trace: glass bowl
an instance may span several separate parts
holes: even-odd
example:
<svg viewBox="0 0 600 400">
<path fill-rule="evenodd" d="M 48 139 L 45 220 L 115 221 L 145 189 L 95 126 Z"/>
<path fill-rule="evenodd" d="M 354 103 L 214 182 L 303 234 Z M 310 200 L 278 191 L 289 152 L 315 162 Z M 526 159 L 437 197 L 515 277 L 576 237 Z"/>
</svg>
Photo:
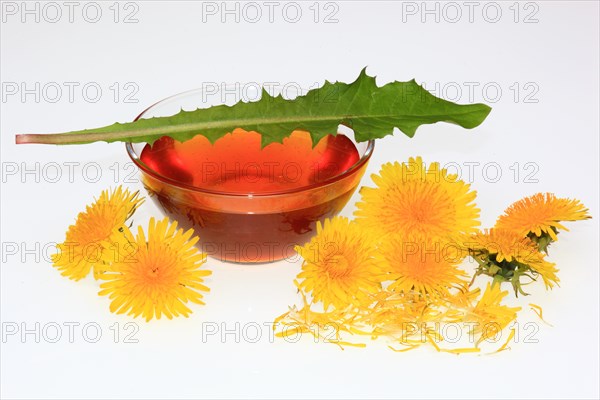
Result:
<svg viewBox="0 0 600 400">
<path fill-rule="evenodd" d="M 142 153 L 147 143 L 126 143 L 127 154 L 141 171 L 141 181 L 153 200 L 165 214 L 185 229 L 193 228 L 200 239 L 199 246 L 208 255 L 227 262 L 248 263 L 261 263 L 275 261 L 295 256 L 294 246 L 306 243 L 316 232 L 316 222 L 337 215 L 347 203 L 356 189 L 363 175 L 374 148 L 374 141 L 355 143 L 350 131 L 342 133 L 354 144 L 358 153 L 357 160 L 347 168 L 325 179 L 297 187 L 262 191 L 249 190 L 245 192 L 220 190 L 199 186 L 161 173 L 142 160 Z M 222 99 L 209 98 L 204 90 L 198 89 L 170 97 L 151 106 L 141 113 L 136 119 L 174 115 L 181 109 L 190 110 L 207 107 L 216 103 L 223 104 Z"/>
</svg>

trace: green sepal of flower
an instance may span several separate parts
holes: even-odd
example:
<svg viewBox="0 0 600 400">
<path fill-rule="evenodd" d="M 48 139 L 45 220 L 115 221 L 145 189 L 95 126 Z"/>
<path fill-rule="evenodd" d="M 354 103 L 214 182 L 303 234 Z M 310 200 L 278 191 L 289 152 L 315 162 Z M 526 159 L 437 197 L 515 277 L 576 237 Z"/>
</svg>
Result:
<svg viewBox="0 0 600 400">
<path fill-rule="evenodd" d="M 536 280 L 539 274 L 528 265 L 514 260 L 509 262 L 505 260 L 498 262 L 495 254 L 490 254 L 487 252 L 481 252 L 477 254 L 471 254 L 473 258 L 478 264 L 473 280 L 480 275 L 486 275 L 493 278 L 493 284 L 500 284 L 504 282 L 510 282 L 514 290 L 516 296 L 518 297 L 519 293 L 525 296 L 529 295 L 521 287 L 531 282 L 523 283 L 521 280 L 522 277 L 528 277 L 532 282 Z"/>
<path fill-rule="evenodd" d="M 531 232 L 526 236 L 530 239 L 538 246 L 539 251 L 548 254 L 548 246 L 555 241 L 548 232 L 543 231 L 541 236 L 537 236 L 534 232 Z M 551 230 L 552 229 L 557 236 L 558 234 L 558 230 L 555 226 L 551 226 Z"/>
</svg>

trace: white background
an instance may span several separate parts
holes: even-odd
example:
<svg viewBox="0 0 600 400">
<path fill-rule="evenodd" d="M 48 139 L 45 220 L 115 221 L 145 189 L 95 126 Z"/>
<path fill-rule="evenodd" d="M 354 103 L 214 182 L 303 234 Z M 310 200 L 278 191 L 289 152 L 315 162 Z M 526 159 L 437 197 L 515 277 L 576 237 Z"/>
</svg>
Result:
<svg viewBox="0 0 600 400">
<path fill-rule="evenodd" d="M 54 322 L 64 328 L 57 344 L 31 334 L 7 336 L 1 346 L 1 394 L 3 398 L 107 398 L 112 396 L 145 398 L 246 397 L 598 397 L 598 219 L 599 6 L 595 1 L 583 2 L 477 3 L 471 16 L 466 4 L 426 3 L 435 14 L 424 14 L 423 3 L 350 1 L 321 6 L 317 23 L 311 2 L 298 3 L 303 14 L 295 24 L 293 10 L 284 16 L 281 2 L 269 23 L 268 8 L 259 1 L 263 14 L 259 22 L 249 7 L 237 23 L 234 15 L 204 15 L 201 2 L 150 2 L 116 5 L 120 12 L 116 23 L 113 2 L 100 3 L 102 18 L 93 24 L 94 10 L 79 2 L 69 23 L 68 7 L 59 2 L 62 16 L 56 23 L 56 10 L 38 3 L 40 15 L 22 13 L 22 3 L 3 2 L 1 37 L 1 77 L 3 88 L 1 109 L 2 217 L 1 319 L 4 328 L 14 323 L 33 329 L 36 322 L 50 330 Z M 539 321 L 526 309 L 529 302 L 540 304 L 553 327 L 541 324 L 534 343 L 515 343 L 510 350 L 494 355 L 454 355 L 437 353 L 430 347 L 396 354 L 381 344 L 342 351 L 332 345 L 314 343 L 307 337 L 295 344 L 277 340 L 271 343 L 266 326 L 258 343 L 214 335 L 202 341 L 203 323 L 268 323 L 299 300 L 292 282 L 300 263 L 240 266 L 209 260 L 211 290 L 205 307 L 194 306 L 191 318 L 137 323 L 136 343 L 124 343 L 125 324 L 133 320 L 109 313 L 107 298 L 96 296 L 97 284 L 92 278 L 76 283 L 63 278 L 40 254 L 47 243 L 60 241 L 80 210 L 104 189 L 123 179 L 128 161 L 122 144 L 99 144 L 73 147 L 15 146 L 14 133 L 67 131 L 131 120 L 148 105 L 167 96 L 211 82 L 296 82 L 306 88 L 325 79 L 352 81 L 364 65 L 382 83 L 413 78 L 453 100 L 487 102 L 494 109 L 483 125 L 470 132 L 445 123 L 421 127 L 413 140 L 399 134 L 379 141 L 363 184 L 372 184 L 368 175 L 377 171 L 382 163 L 421 154 L 426 161 L 457 162 L 467 174 L 466 163 L 477 162 L 472 179 L 484 227 L 490 227 L 507 204 L 541 190 L 583 200 L 595 219 L 574 224 L 551 249 L 551 258 L 560 268 L 561 287 L 549 292 L 531 287 L 531 297 L 510 301 L 525 308 L 519 321 Z M 98 343 L 87 342 L 80 329 L 88 322 L 103 329 Z M 144 223 L 161 212 L 149 202 L 136 214 L 135 223 Z M 97 103 L 85 98 L 80 89 L 90 81 L 103 89 Z M 11 93 L 15 84 L 33 88 L 40 82 L 39 97 Z M 85 162 L 102 166 L 100 181 L 93 183 L 95 167 L 82 172 Z M 66 323 L 80 323 L 70 344 Z M 52 81 L 63 87 L 62 97 L 54 103 L 55 94 Z M 67 162 L 76 162 L 73 182 L 69 182 Z M 77 82 L 71 103 L 66 82 Z M 136 23 L 123 23 L 125 15 L 135 11 Z M 52 162 L 61 164 L 62 177 L 52 184 L 57 174 Z M 337 22 L 324 23 L 325 14 L 334 11 Z M 40 177 L 22 171 L 35 168 L 39 162 Z M 357 195 L 343 212 L 350 217 Z M 140 89 L 128 100 L 122 98 L 134 87 Z M 119 323 L 118 344 L 114 339 L 114 323 Z M 41 250 L 27 255 L 23 249 L 34 249 L 38 242 Z M 117 81 L 120 99 L 114 97 Z M 126 186 L 142 189 L 137 182 Z"/>
</svg>

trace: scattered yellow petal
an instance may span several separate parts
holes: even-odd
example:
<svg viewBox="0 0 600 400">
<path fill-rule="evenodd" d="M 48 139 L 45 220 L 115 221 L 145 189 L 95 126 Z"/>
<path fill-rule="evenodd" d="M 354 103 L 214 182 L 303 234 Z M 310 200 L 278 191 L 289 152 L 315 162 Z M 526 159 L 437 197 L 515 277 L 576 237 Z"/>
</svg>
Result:
<svg viewBox="0 0 600 400">
<path fill-rule="evenodd" d="M 498 353 L 505 350 L 510 350 L 510 347 L 507 347 L 510 341 L 514 338 L 515 334 L 515 330 L 516 329 L 512 328 L 510 329 L 510 333 L 507 339 L 501 347 L 494 352 L 494 353 Z"/>
<path fill-rule="evenodd" d="M 532 311 L 533 311 L 537 314 L 541 321 L 550 326 L 554 326 L 553 325 L 546 321 L 543 317 L 543 310 L 541 306 L 531 303 L 529 303 L 529 305 Z"/>
</svg>

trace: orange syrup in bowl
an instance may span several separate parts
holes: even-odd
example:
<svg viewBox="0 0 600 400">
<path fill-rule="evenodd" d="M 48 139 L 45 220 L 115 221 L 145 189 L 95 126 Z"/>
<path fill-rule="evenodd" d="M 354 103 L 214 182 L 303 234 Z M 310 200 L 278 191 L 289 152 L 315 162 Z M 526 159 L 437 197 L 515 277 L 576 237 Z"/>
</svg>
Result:
<svg viewBox="0 0 600 400">
<path fill-rule="evenodd" d="M 259 133 L 237 129 L 212 143 L 201 134 L 188 141 L 180 142 L 165 136 L 150 145 L 146 143 L 137 159 L 130 149 L 130 155 L 142 170 L 142 179 L 152 198 L 167 215 L 178 222 L 183 229 L 193 228 L 200 238 L 200 247 L 209 255 L 225 261 L 246 263 L 269 262 L 295 256 L 294 246 L 306 243 L 316 232 L 316 222 L 337 215 L 348 201 L 359 184 L 372 151 L 373 143 L 368 144 L 362 156 L 353 141 L 343 134 L 325 136 L 314 147 L 309 132 L 295 131 L 281 143 L 273 143 L 261 148 L 261 137 Z"/>
</svg>

